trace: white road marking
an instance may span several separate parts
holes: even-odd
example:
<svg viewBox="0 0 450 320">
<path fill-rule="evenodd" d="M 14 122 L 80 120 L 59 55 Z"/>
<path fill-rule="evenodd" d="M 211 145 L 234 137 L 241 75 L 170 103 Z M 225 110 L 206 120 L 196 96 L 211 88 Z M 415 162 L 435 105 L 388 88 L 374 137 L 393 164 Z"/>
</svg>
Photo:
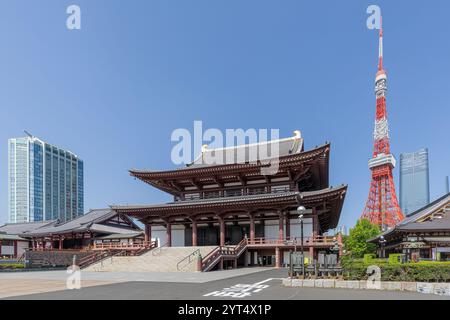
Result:
<svg viewBox="0 0 450 320">
<path fill-rule="evenodd" d="M 282 278 L 271 278 L 252 284 L 237 284 L 233 286 L 225 288 L 219 291 L 215 291 L 208 293 L 202 296 L 209 297 L 207 296 L 222 297 L 241 298 L 248 297 L 252 295 L 252 293 L 258 293 L 265 289 L 269 287 L 269 285 L 264 285 L 264 283 L 274 280 L 282 280 Z"/>
</svg>

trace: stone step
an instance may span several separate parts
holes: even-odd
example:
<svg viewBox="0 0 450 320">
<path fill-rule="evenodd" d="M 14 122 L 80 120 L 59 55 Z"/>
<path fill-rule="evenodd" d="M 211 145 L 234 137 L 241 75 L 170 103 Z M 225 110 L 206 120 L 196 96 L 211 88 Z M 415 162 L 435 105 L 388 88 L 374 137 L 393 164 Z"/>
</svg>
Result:
<svg viewBox="0 0 450 320">
<path fill-rule="evenodd" d="M 85 271 L 108 272 L 178 272 L 177 265 L 181 260 L 199 249 L 202 257 L 204 257 L 217 247 L 213 246 L 206 246 L 204 247 L 172 247 L 162 248 L 161 251 L 150 251 L 140 256 L 119 256 L 110 258 L 90 266 L 85 269 Z M 197 268 L 197 262 L 196 257 L 192 257 L 190 263 L 187 261 L 180 266 L 182 272 L 194 272 Z"/>
</svg>

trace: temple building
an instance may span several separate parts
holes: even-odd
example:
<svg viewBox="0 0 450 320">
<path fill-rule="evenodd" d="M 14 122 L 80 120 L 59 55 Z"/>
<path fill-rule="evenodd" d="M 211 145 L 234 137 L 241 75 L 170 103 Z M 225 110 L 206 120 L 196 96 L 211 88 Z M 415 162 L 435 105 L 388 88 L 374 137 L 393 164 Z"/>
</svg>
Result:
<svg viewBox="0 0 450 320">
<path fill-rule="evenodd" d="M 450 261 L 450 192 L 440 198 L 408 215 L 404 220 L 385 232 L 368 241 L 378 245 L 380 256 L 386 257 L 391 253 L 403 253 L 408 260 L 416 261 L 421 260 Z"/>
<path fill-rule="evenodd" d="M 282 139 L 217 149 L 204 148 L 197 159 L 185 167 L 166 171 L 130 170 L 130 175 L 173 196 L 172 202 L 158 204 L 111 206 L 114 211 L 137 219 L 145 225 L 145 243 L 156 239 L 160 247 L 217 246 L 208 255 L 203 257 L 202 272 L 230 265 L 271 265 L 280 266 L 287 263 L 290 250 L 300 250 L 301 225 L 303 225 L 303 248 L 308 259 L 317 258 L 318 253 L 342 250 L 341 237 L 323 236 L 326 231 L 337 227 L 346 192 L 347 186 L 330 187 L 329 182 L 329 166 L 330 146 L 329 142 L 306 152 L 300 132 L 296 131 L 293 137 Z M 298 211 L 299 205 L 305 208 L 301 224 Z M 263 156 L 261 150 L 272 151 Z M 269 173 L 271 166 L 278 169 Z"/>
<path fill-rule="evenodd" d="M 91 210 L 85 214 L 73 220 L 62 222 L 58 220 L 33 222 L 29 223 L 10 223 L 0 226 L 0 257 L 5 256 L 13 258 L 19 258 L 26 252 L 30 253 L 35 252 L 32 256 L 40 258 L 47 252 L 52 251 L 54 255 L 60 252 L 68 251 L 69 263 L 75 251 L 84 252 L 108 249 L 113 246 L 117 250 L 129 250 L 138 249 L 144 238 L 142 230 L 127 216 L 116 212 L 108 208 L 106 209 L 97 209 Z M 45 259 L 50 259 L 46 255 Z"/>
</svg>

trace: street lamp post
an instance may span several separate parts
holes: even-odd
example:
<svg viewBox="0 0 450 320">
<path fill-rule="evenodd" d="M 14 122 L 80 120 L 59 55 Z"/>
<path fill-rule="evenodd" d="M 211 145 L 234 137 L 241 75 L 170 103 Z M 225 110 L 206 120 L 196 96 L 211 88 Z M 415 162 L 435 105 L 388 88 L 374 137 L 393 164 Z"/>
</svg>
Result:
<svg viewBox="0 0 450 320">
<path fill-rule="evenodd" d="M 383 258 L 384 260 L 385 256 L 384 248 L 386 241 L 383 235 L 381 236 L 380 237 L 380 241 L 379 239 L 381 250 L 381 258 Z"/>
<path fill-rule="evenodd" d="M 303 244 L 304 240 L 303 229 L 303 219 L 306 209 L 304 206 L 300 206 L 297 208 L 297 212 L 299 213 L 300 226 L 301 230 L 301 260 L 302 272 L 302 276 L 306 275 L 305 274 L 304 254 L 304 248 Z"/>
</svg>

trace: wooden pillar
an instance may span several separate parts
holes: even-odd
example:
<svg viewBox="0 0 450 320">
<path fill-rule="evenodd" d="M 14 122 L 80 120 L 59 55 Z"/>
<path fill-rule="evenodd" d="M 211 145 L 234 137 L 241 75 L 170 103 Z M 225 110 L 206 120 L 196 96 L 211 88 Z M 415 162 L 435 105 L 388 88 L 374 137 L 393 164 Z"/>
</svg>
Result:
<svg viewBox="0 0 450 320">
<path fill-rule="evenodd" d="M 255 239 L 255 222 L 254 217 L 252 214 L 250 217 L 250 240 L 252 243 Z"/>
<path fill-rule="evenodd" d="M 225 244 L 225 223 L 224 218 L 220 217 L 218 217 L 219 221 L 220 231 L 220 246 L 224 246 Z"/>
<path fill-rule="evenodd" d="M 145 227 L 144 241 L 147 245 L 148 244 L 151 242 L 151 224 L 147 223 L 146 222 Z"/>
<path fill-rule="evenodd" d="M 281 256 L 279 247 L 276 247 L 275 252 L 275 266 L 276 268 L 280 268 L 281 266 Z"/>
<path fill-rule="evenodd" d="M 42 240 L 42 250 L 44 251 L 46 248 L 46 241 L 44 240 Z"/>
<path fill-rule="evenodd" d="M 311 264 L 314 260 L 314 247 L 311 245 L 309 248 L 309 252 L 310 262 Z"/>
<path fill-rule="evenodd" d="M 63 248 L 63 238 L 61 237 L 59 237 L 59 250 L 62 250 Z"/>
<path fill-rule="evenodd" d="M 315 238 L 318 236 L 319 232 L 319 226 L 317 212 L 316 207 L 312 208 L 312 225 L 313 231 L 312 235 L 314 239 Z"/>
<path fill-rule="evenodd" d="M 171 223 L 169 222 L 167 222 L 166 225 L 167 242 L 167 246 L 170 247 L 172 246 L 171 231 L 172 227 L 171 229 Z"/>
<path fill-rule="evenodd" d="M 279 212 L 279 240 L 282 241 L 284 240 L 284 233 L 283 228 L 284 230 L 283 222 L 284 218 L 282 212 Z"/>
<path fill-rule="evenodd" d="M 287 213 L 285 217 L 286 222 L 285 220 L 286 232 L 285 232 L 286 234 L 286 239 L 289 240 L 290 240 L 290 220 L 289 213 Z"/>
<path fill-rule="evenodd" d="M 14 258 L 18 258 L 18 241 L 16 240 L 15 239 L 13 243 L 14 247 Z"/>
<path fill-rule="evenodd" d="M 197 223 L 198 222 L 194 221 L 192 223 L 192 246 L 198 246 L 198 238 L 197 236 L 198 232 L 197 227 Z"/>
</svg>

